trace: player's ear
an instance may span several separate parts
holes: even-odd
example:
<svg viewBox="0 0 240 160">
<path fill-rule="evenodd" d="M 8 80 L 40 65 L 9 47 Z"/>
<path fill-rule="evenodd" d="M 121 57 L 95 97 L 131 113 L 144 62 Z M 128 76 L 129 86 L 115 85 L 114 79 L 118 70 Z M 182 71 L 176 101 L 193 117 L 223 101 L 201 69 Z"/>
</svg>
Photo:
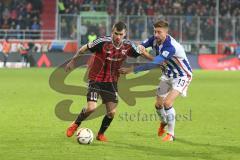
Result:
<svg viewBox="0 0 240 160">
<path fill-rule="evenodd" d="M 127 35 L 127 31 L 128 30 L 124 29 L 124 33 L 123 37 L 126 37 Z"/>
<path fill-rule="evenodd" d="M 111 35 L 112 37 L 114 34 L 114 30 L 112 30 Z"/>
<path fill-rule="evenodd" d="M 125 32 L 123 37 L 126 37 L 126 32 Z"/>
</svg>

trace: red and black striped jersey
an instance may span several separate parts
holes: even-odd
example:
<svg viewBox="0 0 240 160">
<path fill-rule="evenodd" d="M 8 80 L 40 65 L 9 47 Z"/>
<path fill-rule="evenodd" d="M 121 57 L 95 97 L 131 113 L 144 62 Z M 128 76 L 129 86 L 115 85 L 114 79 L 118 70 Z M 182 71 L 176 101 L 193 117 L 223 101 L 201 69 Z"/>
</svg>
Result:
<svg viewBox="0 0 240 160">
<path fill-rule="evenodd" d="M 133 42 L 124 39 L 122 43 L 118 48 L 114 45 L 111 37 L 105 36 L 107 37 L 101 37 L 87 44 L 89 50 L 94 53 L 91 58 L 90 62 L 89 63 L 89 71 L 88 76 L 89 80 L 93 80 L 99 82 L 117 82 L 119 77 L 119 74 L 118 70 L 121 66 L 128 56 L 133 57 L 137 57 L 141 54 L 137 47 Z"/>
</svg>

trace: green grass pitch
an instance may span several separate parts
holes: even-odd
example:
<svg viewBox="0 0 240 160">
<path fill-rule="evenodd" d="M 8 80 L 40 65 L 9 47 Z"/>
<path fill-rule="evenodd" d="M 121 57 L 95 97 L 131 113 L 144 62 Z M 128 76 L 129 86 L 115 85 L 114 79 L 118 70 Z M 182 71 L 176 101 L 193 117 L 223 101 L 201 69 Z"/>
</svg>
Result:
<svg viewBox="0 0 240 160">
<path fill-rule="evenodd" d="M 163 143 L 157 135 L 158 121 L 144 116 L 148 116 L 155 113 L 154 104 L 155 97 L 137 98 L 135 106 L 128 106 L 121 98 L 118 107 L 118 112 L 110 128 L 105 132 L 110 142 L 104 143 L 94 140 L 92 144 L 88 145 L 79 145 L 76 141 L 75 137 L 69 138 L 65 137 L 65 131 L 70 122 L 59 119 L 55 114 L 55 107 L 58 102 L 64 99 L 71 99 L 74 101 L 71 108 L 71 113 L 78 113 L 85 104 L 86 100 L 85 96 L 68 95 L 59 93 L 51 89 L 49 85 L 49 77 L 54 69 L 41 69 L 33 68 L 29 69 L 0 69 L 0 160 L 33 159 L 50 160 L 48 159 L 65 160 L 85 159 L 90 160 L 96 159 L 113 160 L 121 159 L 136 160 L 143 160 L 147 159 L 152 160 L 171 160 L 175 159 L 180 160 L 240 160 L 240 120 L 239 116 L 240 110 L 240 71 L 206 71 L 194 70 L 194 77 L 189 89 L 187 98 L 178 98 L 175 103 L 175 107 L 176 111 L 179 116 L 175 127 L 176 141 L 172 143 Z M 66 83 L 77 85 L 81 84 L 86 85 L 81 78 L 84 73 L 85 69 L 80 69 L 72 72 L 66 80 Z M 91 128 L 96 135 L 101 123 L 102 117 L 84 122 L 81 126 Z M 141 86 L 141 90 L 146 90 L 155 88 L 155 86 Z"/>
</svg>

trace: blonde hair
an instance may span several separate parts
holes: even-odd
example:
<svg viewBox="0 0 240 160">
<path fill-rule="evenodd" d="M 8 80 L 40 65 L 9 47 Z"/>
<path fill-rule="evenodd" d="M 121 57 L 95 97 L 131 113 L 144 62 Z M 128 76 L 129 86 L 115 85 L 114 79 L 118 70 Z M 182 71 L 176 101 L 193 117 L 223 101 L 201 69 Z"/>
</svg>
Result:
<svg viewBox="0 0 240 160">
<path fill-rule="evenodd" d="M 160 20 L 158 21 L 153 24 L 154 28 L 160 27 L 161 28 L 168 28 L 169 27 L 169 23 L 165 20 Z"/>
</svg>

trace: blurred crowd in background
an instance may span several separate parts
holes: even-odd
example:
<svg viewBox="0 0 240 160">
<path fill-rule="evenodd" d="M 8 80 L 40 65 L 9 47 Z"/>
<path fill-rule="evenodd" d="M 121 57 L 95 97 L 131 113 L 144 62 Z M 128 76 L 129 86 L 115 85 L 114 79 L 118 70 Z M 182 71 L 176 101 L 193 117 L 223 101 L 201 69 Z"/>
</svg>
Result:
<svg viewBox="0 0 240 160">
<path fill-rule="evenodd" d="M 128 23 L 129 34 L 128 37 L 134 40 L 145 39 L 152 31 L 152 23 L 157 18 L 165 17 L 170 23 L 170 33 L 179 40 L 184 41 L 214 41 L 216 37 L 215 34 L 216 26 L 216 4 L 215 0 L 130 0 L 119 0 L 119 14 L 120 19 Z M 77 39 L 77 15 L 81 15 L 82 13 L 92 11 L 92 13 L 99 12 L 97 13 L 103 12 L 111 17 L 110 24 L 105 21 L 99 21 L 87 20 L 82 23 L 81 30 L 83 36 L 83 41 L 87 41 L 87 36 L 91 34 L 96 34 L 96 36 L 102 36 L 108 33 L 109 28 L 116 17 L 117 0 L 58 0 L 57 6 L 60 17 L 58 24 L 58 39 Z M 39 30 L 41 30 L 41 12 L 44 7 L 42 0 L 4 0 L 0 2 L 0 38 L 4 37 L 5 30 L 14 30 L 9 36 L 10 38 L 25 39 L 38 39 Z M 234 35 L 240 35 L 240 22 L 240 0 L 219 0 L 219 32 L 218 39 L 221 41 L 227 41 L 240 40 L 240 36 L 234 37 Z M 28 31 L 29 35 L 26 33 L 24 37 L 20 30 Z M 236 17 L 235 19 L 231 17 Z"/>
<path fill-rule="evenodd" d="M 151 25 L 154 18 L 150 17 L 162 17 L 167 15 L 170 23 L 171 33 L 173 36 L 184 41 L 215 41 L 215 24 L 216 6 L 216 2 L 211 0 L 131 0 L 133 1 L 125 0 L 119 0 L 119 15 L 124 21 L 128 20 L 123 16 L 130 16 L 129 21 L 129 38 L 134 39 L 140 39 L 145 38 L 148 33 L 152 30 Z M 63 15 L 81 15 L 81 12 L 88 11 L 107 11 L 108 15 L 115 17 L 117 12 L 116 10 L 117 0 L 59 0 L 59 13 Z M 240 0 L 220 0 L 219 7 L 219 35 L 218 39 L 221 41 L 231 41 L 234 39 L 233 34 L 233 26 L 240 26 L 240 18 L 235 23 L 232 17 L 236 17 L 240 16 Z M 93 29 L 98 36 L 106 35 L 106 23 L 100 23 L 94 24 L 89 21 L 87 26 L 90 26 L 88 34 L 92 33 Z M 66 38 L 75 38 L 74 31 L 77 29 L 72 29 Z M 63 30 L 67 30 L 64 28 L 77 28 L 75 27 L 62 24 Z M 144 25 L 146 18 L 143 16 L 148 16 L 148 26 Z M 240 34 L 240 29 L 238 27 L 235 34 Z M 182 30 L 180 30 L 180 25 L 183 25 Z M 199 28 L 200 30 L 199 35 L 197 34 Z M 75 25 L 75 23 L 66 23 Z M 237 41 L 240 37 L 236 37 Z M 179 32 L 182 32 L 181 37 Z M 182 15 L 182 18 L 178 17 Z M 65 23 L 65 19 L 62 21 Z"/>
<path fill-rule="evenodd" d="M 130 0 L 132 1 L 126 0 L 119 0 L 119 9 L 120 7 L 119 14 L 122 15 L 146 15 L 150 16 L 159 15 L 175 15 L 180 16 L 178 15 L 201 16 L 215 16 L 216 11 L 215 10 L 216 6 L 216 2 L 212 0 Z M 61 8 L 59 12 L 62 14 L 78 14 L 82 11 L 107 11 L 109 15 L 116 15 L 116 6 L 117 0 L 59 0 L 60 3 L 63 3 L 64 7 Z M 219 8 L 220 16 L 240 16 L 240 0 L 220 0 Z"/>
<path fill-rule="evenodd" d="M 10 1 L 0 1 L 0 29 L 5 30 L 15 30 L 15 32 L 12 32 L 12 35 L 7 35 L 9 36 L 7 37 L 20 39 L 23 38 L 20 30 L 30 30 L 37 33 L 37 31 L 41 29 L 40 22 L 41 22 L 40 18 L 40 14 L 43 6 L 41 0 L 14 0 Z M 4 31 L 1 31 L 0 35 L 0 39 L 4 37 Z M 37 38 L 37 36 L 35 37 L 23 37 L 26 38 Z"/>
</svg>

